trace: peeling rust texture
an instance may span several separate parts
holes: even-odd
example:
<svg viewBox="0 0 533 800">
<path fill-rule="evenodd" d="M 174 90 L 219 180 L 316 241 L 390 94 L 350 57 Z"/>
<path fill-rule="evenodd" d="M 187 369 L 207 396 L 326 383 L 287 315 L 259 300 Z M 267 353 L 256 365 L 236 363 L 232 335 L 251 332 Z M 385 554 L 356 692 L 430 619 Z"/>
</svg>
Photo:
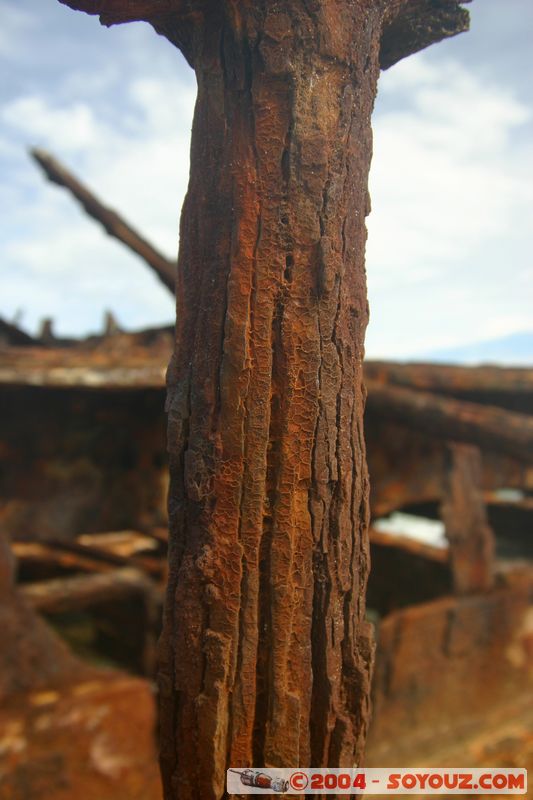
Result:
<svg viewBox="0 0 533 800">
<path fill-rule="evenodd" d="M 368 483 L 363 435 L 362 344 L 368 317 L 364 266 L 371 138 L 370 122 L 381 58 L 397 38 L 387 63 L 464 28 L 451 0 L 414 3 L 382 0 L 219 0 L 64 0 L 68 5 L 99 15 L 104 25 L 144 18 L 180 48 L 197 73 L 198 87 L 191 155 L 191 179 L 182 217 L 178 273 L 176 349 L 168 377 L 169 449 L 171 461 L 169 586 L 161 648 L 161 757 L 165 798 L 217 800 L 223 796 L 227 765 L 353 765 L 361 762 L 368 721 L 372 641 L 363 613 L 368 564 Z"/>
<path fill-rule="evenodd" d="M 371 115 L 379 69 L 380 16 L 376 4 L 365 2 L 263 2 L 222 5 L 206 20 L 192 55 L 199 87 L 194 121 L 190 184 L 182 218 L 177 290 L 177 344 L 169 375 L 168 405 L 171 482 L 169 506 L 171 521 L 170 574 L 161 656 L 162 767 L 166 798 L 222 798 L 227 765 L 352 765 L 360 762 L 368 721 L 372 642 L 364 614 L 368 558 L 368 485 L 363 436 L 362 358 L 367 309 L 364 262 L 367 179 L 371 153 Z"/>
</svg>

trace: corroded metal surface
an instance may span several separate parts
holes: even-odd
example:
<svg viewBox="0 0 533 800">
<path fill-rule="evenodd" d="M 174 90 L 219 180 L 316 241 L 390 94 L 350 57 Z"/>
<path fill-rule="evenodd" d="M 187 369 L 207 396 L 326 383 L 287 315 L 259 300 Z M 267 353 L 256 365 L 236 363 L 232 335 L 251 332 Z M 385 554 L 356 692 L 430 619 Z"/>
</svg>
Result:
<svg viewBox="0 0 533 800">
<path fill-rule="evenodd" d="M 429 502 L 439 503 L 442 498 L 443 480 L 447 470 L 447 442 L 439 436 L 432 436 L 389 420 L 386 415 L 374 413 L 369 403 L 365 416 L 365 433 L 369 469 L 371 478 L 371 508 L 374 517 L 380 517 L 407 506 Z M 503 487 L 532 492 L 533 488 L 533 470 L 530 465 L 501 454 L 483 451 L 482 486 L 486 491 L 496 491 Z"/>
<path fill-rule="evenodd" d="M 162 391 L 146 389 L 126 392 L 106 392 L 34 387 L 12 387 L 1 389 L 0 452 L 5 467 L 0 474 L 0 534 L 20 540 L 71 539 L 80 534 L 104 530 L 116 530 L 143 525 L 166 525 L 167 465 Z"/>
<path fill-rule="evenodd" d="M 162 763 L 167 798 L 221 797 L 228 763 L 352 763 L 361 759 L 367 722 L 371 642 L 363 612 L 368 560 L 368 486 L 363 443 L 362 343 L 367 317 L 364 260 L 367 179 L 371 150 L 370 118 L 379 68 L 380 7 L 364 1 L 272 4 L 263 0 L 252 4 L 226 5 L 201 21 L 201 35 L 191 37 L 185 50 L 197 73 L 199 88 L 194 126 L 189 191 L 182 218 L 177 290 L 177 346 L 169 374 L 169 416 L 171 547 L 169 590 L 162 650 Z"/>
<path fill-rule="evenodd" d="M 395 612 L 382 621 L 378 633 L 378 654 L 373 690 L 374 711 L 367 751 L 367 765 L 376 766 L 428 763 L 448 750 L 455 755 L 459 740 L 466 746 L 460 764 L 469 753 L 465 742 L 491 735 L 497 740 L 496 731 L 491 731 L 492 718 L 510 722 L 517 707 L 532 708 L 533 636 L 531 614 L 533 575 L 531 569 L 501 576 L 503 584 L 491 592 L 462 597 L 447 597 Z M 526 735 L 522 742 L 523 767 L 532 764 Z M 498 764 L 503 751 L 493 753 L 494 763 Z"/>
<path fill-rule="evenodd" d="M 14 563 L 3 536 L 0 540 L 0 627 L 2 631 L 2 645 L 0 649 L 0 797 L 4 800 L 68 800 L 81 796 L 86 800 L 156 800 L 160 795 L 153 734 L 155 716 L 151 689 L 148 683 L 125 675 L 97 670 L 74 657 L 66 646 L 34 612 L 14 587 Z"/>
<path fill-rule="evenodd" d="M 55 345 L 44 347 L 0 347 L 0 386 L 30 386 L 71 387 L 103 389 L 163 388 L 165 381 L 165 375 L 172 348 L 172 330 L 163 328 L 136 333 L 116 333 L 110 336 L 94 337 L 75 343 L 58 341 Z"/>
<path fill-rule="evenodd" d="M 166 525 L 167 468 L 162 380 L 163 362 L 170 350 L 167 343 L 163 357 L 149 349 L 121 348 L 105 357 L 85 350 L 66 356 L 70 348 L 48 350 L 40 361 L 30 347 L 27 360 L 18 356 L 24 348 L 9 351 L 18 384 L 1 388 L 0 445 L 2 460 L 10 466 L 0 474 L 0 530 L 18 539 L 70 538 L 83 533 L 139 526 L 139 521 L 151 525 Z M 372 487 L 370 497 L 373 516 L 378 517 L 414 503 L 441 502 L 443 479 L 447 468 L 445 439 L 388 420 L 386 408 L 379 414 L 373 407 L 370 394 L 365 415 L 365 439 Z M 91 373 L 103 359 L 114 365 L 122 357 L 128 379 L 127 388 L 110 386 L 107 371 L 105 388 L 86 383 L 53 387 L 48 382 L 40 386 L 24 385 L 25 380 L 33 381 L 32 370 L 42 370 L 47 358 L 57 364 L 75 363 L 80 372 Z M 526 464 L 496 452 L 483 451 L 483 489 L 494 492 L 504 486 L 533 491 L 533 470 Z M 512 515 L 516 526 L 527 536 L 529 522 L 526 508 L 519 514 L 515 503 L 504 509 L 498 500 L 498 532 L 506 533 L 503 515 Z M 144 376 L 137 387 L 127 365 L 132 360 Z M 154 389 L 145 373 L 156 374 Z M 8 357 L 0 352 L 0 366 Z"/>
<path fill-rule="evenodd" d="M 152 688 L 145 681 L 116 673 L 95 673 L 88 678 L 11 697 L 0 709 L 0 796 L 5 800 L 59 800 L 160 800 L 161 792 L 154 736 L 155 712 Z"/>
<path fill-rule="evenodd" d="M 456 1 L 288 0 L 282 5 L 261 0 L 252 3 L 113 0 L 69 0 L 69 5 L 100 15 L 105 24 L 145 18 L 180 48 L 197 73 L 199 90 L 193 134 L 191 183 L 182 220 L 176 347 L 168 378 L 171 534 L 169 586 L 161 653 L 162 762 L 165 798 L 219 800 L 224 794 L 224 772 L 229 763 L 353 765 L 361 760 L 369 718 L 369 685 L 372 656 L 370 627 L 365 620 L 369 505 L 363 426 L 362 354 L 367 314 L 364 268 L 365 215 L 368 211 L 367 177 L 371 152 L 370 118 L 379 68 L 467 26 L 467 15 Z M 412 724 L 412 741 L 422 753 L 428 732 L 425 710 L 435 739 L 455 712 L 461 732 L 481 711 L 483 690 L 477 686 L 460 706 L 464 688 L 486 668 L 495 706 L 506 701 L 509 681 L 521 690 L 528 670 L 529 634 L 523 616 L 530 583 L 516 584 L 511 570 L 505 586 L 479 596 L 441 598 L 411 609 L 393 597 L 380 628 L 380 667 L 375 686 L 376 714 L 374 729 L 382 745 Z M 100 369 L 83 374 L 83 363 L 37 372 L 38 380 L 118 387 L 161 380 L 157 374 L 143 375 L 141 362 L 126 366 L 100 351 Z M 424 481 L 411 449 L 395 466 L 396 500 Z M 444 670 L 450 702 L 438 693 L 434 677 Z M 443 491 L 442 468 L 433 479 L 438 497 Z M 442 453 L 430 443 L 431 457 L 441 466 Z M 3 382 L 14 384 L 16 376 L 8 372 Z M 413 468 L 406 481 L 403 460 Z M 140 487 L 138 467 L 133 489 Z"/>
<path fill-rule="evenodd" d="M 455 443 L 449 447 L 449 468 L 444 483 L 444 496 L 441 508 L 441 514 L 449 546 L 454 589 L 456 593 L 473 593 L 491 589 L 494 584 L 494 559 L 495 547 L 494 534 L 489 524 L 486 507 L 481 485 L 481 456 L 478 449 L 469 445 L 460 445 Z"/>
</svg>

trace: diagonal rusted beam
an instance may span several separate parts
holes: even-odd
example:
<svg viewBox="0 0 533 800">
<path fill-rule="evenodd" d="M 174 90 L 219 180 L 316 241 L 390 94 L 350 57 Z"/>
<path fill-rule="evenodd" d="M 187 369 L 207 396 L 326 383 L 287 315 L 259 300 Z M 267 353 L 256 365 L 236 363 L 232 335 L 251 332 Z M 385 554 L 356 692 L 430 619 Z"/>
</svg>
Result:
<svg viewBox="0 0 533 800">
<path fill-rule="evenodd" d="M 30 154 L 43 170 L 50 181 L 67 189 L 78 201 L 89 215 L 101 224 L 109 235 L 119 240 L 144 260 L 156 274 L 160 281 L 173 293 L 175 288 L 175 263 L 166 258 L 150 243 L 139 234 L 125 219 L 112 209 L 108 208 L 78 179 L 59 162 L 42 149 L 32 149 Z"/>
</svg>

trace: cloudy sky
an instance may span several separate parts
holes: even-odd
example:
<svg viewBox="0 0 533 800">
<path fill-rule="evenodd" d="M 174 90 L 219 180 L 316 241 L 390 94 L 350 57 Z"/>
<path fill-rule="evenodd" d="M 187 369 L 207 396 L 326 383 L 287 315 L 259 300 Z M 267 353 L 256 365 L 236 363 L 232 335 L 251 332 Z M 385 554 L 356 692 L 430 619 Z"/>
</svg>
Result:
<svg viewBox="0 0 533 800">
<path fill-rule="evenodd" d="M 170 258 L 177 253 L 179 212 L 187 181 L 189 138 L 195 91 L 194 76 L 178 52 L 143 23 L 104 30 L 95 19 L 71 11 L 54 0 L 0 0 L 0 166 L 2 177 L 0 188 L 0 314 L 33 332 L 44 315 L 54 317 L 59 335 L 81 334 L 100 329 L 104 310 L 110 309 L 127 328 L 172 322 L 174 310 L 169 294 L 137 259 L 99 230 L 62 191 L 45 182 L 25 151 L 32 144 L 48 149 L 84 179 L 106 203 L 117 208 Z M 403 62 L 382 75 L 374 118 L 375 145 L 371 182 L 373 212 L 370 217 L 367 265 L 371 312 L 366 351 L 369 356 L 405 358 L 533 330 L 533 85 L 532 81 L 533 5 L 529 0 L 473 0 L 471 32 L 438 45 Z"/>
</svg>

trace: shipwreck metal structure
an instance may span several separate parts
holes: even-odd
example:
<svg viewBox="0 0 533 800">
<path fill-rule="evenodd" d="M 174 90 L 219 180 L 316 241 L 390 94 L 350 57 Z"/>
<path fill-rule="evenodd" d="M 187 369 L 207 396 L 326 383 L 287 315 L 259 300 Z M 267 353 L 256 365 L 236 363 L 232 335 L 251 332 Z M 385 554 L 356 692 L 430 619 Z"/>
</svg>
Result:
<svg viewBox="0 0 533 800">
<path fill-rule="evenodd" d="M 0 668 L 4 689 L 2 710 L 7 748 L 0 759 L 3 785 L 17 798 L 31 798 L 39 785 L 43 798 L 71 798 L 76 791 L 101 799 L 159 798 L 153 730 L 155 710 L 148 683 L 153 679 L 166 571 L 166 461 L 163 405 L 165 368 L 172 345 L 172 332 L 166 329 L 133 334 L 115 332 L 78 343 L 7 345 L 0 351 L 1 420 L 0 443 L 7 467 L 0 482 L 0 528 L 18 564 L 18 589 L 10 588 L 3 601 L 4 627 L 12 632 Z M 377 520 L 398 509 L 444 520 L 449 546 L 438 548 L 370 528 L 371 570 L 367 599 L 370 617 L 377 627 L 377 654 L 366 764 L 379 766 L 410 763 L 503 764 L 527 766 L 532 713 L 530 612 L 532 587 L 533 480 L 531 451 L 509 443 L 519 422 L 526 441 L 533 422 L 533 382 L 530 371 L 368 362 L 365 366 L 369 388 L 365 421 L 373 519 Z M 418 427 L 416 413 L 418 402 L 447 412 Z M 76 659 L 34 615 L 35 611 L 59 630 L 78 654 Z M 102 720 L 81 739 L 75 734 L 77 721 L 95 716 Z M 121 669 L 112 676 L 86 663 L 87 656 Z M 495 436 L 485 422 L 496 414 L 500 422 Z M 108 760 L 92 756 L 104 740 Z M 404 412 L 405 397 L 412 398 L 412 415 Z M 14 557 L 3 552 L 2 564 L 11 565 Z M 403 403 L 393 405 L 398 390 Z M 134 725 L 136 737 L 125 735 Z"/>
<path fill-rule="evenodd" d="M 65 631 L 65 615 L 75 610 L 91 621 L 90 651 L 152 678 L 163 586 L 167 586 L 160 664 L 161 758 L 165 798 L 222 798 L 227 764 L 360 764 L 369 723 L 372 631 L 366 612 L 370 520 L 400 508 L 443 518 L 449 549 L 417 545 L 371 529 L 374 570 L 368 589 L 369 615 L 378 625 L 378 660 L 373 684 L 374 712 L 367 757 L 368 764 L 436 758 L 479 763 L 515 743 L 512 758 L 525 758 L 524 730 L 509 725 L 509 704 L 530 702 L 531 634 L 528 612 L 532 579 L 522 527 L 498 526 L 497 518 L 531 519 L 532 379 L 526 372 L 366 364 L 363 383 L 363 341 L 367 312 L 364 270 L 365 215 L 369 211 L 367 177 L 371 153 L 370 118 L 379 69 L 467 27 L 467 14 L 455 0 L 344 0 L 257 2 L 69 0 L 69 5 L 100 16 L 105 24 L 144 19 L 182 50 L 198 76 L 199 90 L 193 135 L 191 183 L 182 219 L 182 244 L 177 275 L 178 317 L 168 383 L 170 473 L 168 571 L 165 562 L 167 472 L 162 412 L 163 375 L 175 335 L 169 329 L 124 335 L 108 317 L 105 335 L 79 343 L 54 341 L 51 324 L 33 341 L 7 323 L 1 327 L 0 381 L 12 424 L 0 432 L 0 443 L 11 464 L 1 487 L 0 526 L 12 537 L 21 586 L 14 590 L 8 551 L 0 555 L 14 634 L 12 654 L 24 662 L 25 644 L 16 634 L 19 613 L 41 632 L 37 649 L 50 650 L 65 668 L 42 672 L 48 694 L 33 702 L 31 668 L 14 695 L 3 781 L 13 797 L 72 797 L 72 762 L 84 760 L 85 797 L 155 797 L 150 740 L 153 709 L 139 703 L 134 720 L 144 734 L 126 754 L 107 723 L 121 694 L 102 678 L 109 690 L 79 751 L 65 739 L 66 721 L 84 719 L 79 704 L 35 718 L 33 707 L 58 707 L 66 686 L 74 698 L 90 695 L 98 673 L 92 678 L 34 617 L 37 610 Z M 146 260 L 168 287 L 175 281 L 169 261 L 45 153 L 35 156 L 51 179 L 68 186 L 87 211 Z M 30 747 L 44 729 L 49 750 L 32 755 L 32 787 L 25 788 Z M 366 445 L 373 489 L 370 504 L 363 429 L 366 392 Z M 507 509 L 502 489 L 520 492 Z M 51 751 L 63 767 L 46 773 Z"/>
<path fill-rule="evenodd" d="M 177 278 L 177 321 L 174 353 L 168 375 L 170 564 L 160 662 L 161 758 L 165 798 L 220 798 L 224 793 L 226 767 L 230 764 L 360 763 L 367 731 L 373 644 L 364 609 L 368 568 L 368 482 L 364 451 L 362 362 L 367 310 L 364 252 L 369 205 L 367 179 L 371 156 L 371 116 L 379 72 L 409 54 L 467 28 L 468 14 L 452 0 L 301 0 L 226 2 L 171 0 L 69 0 L 70 7 L 98 15 L 105 25 L 144 19 L 180 49 L 197 75 L 198 91 L 192 134 L 190 184 L 182 213 Z"/>
</svg>

